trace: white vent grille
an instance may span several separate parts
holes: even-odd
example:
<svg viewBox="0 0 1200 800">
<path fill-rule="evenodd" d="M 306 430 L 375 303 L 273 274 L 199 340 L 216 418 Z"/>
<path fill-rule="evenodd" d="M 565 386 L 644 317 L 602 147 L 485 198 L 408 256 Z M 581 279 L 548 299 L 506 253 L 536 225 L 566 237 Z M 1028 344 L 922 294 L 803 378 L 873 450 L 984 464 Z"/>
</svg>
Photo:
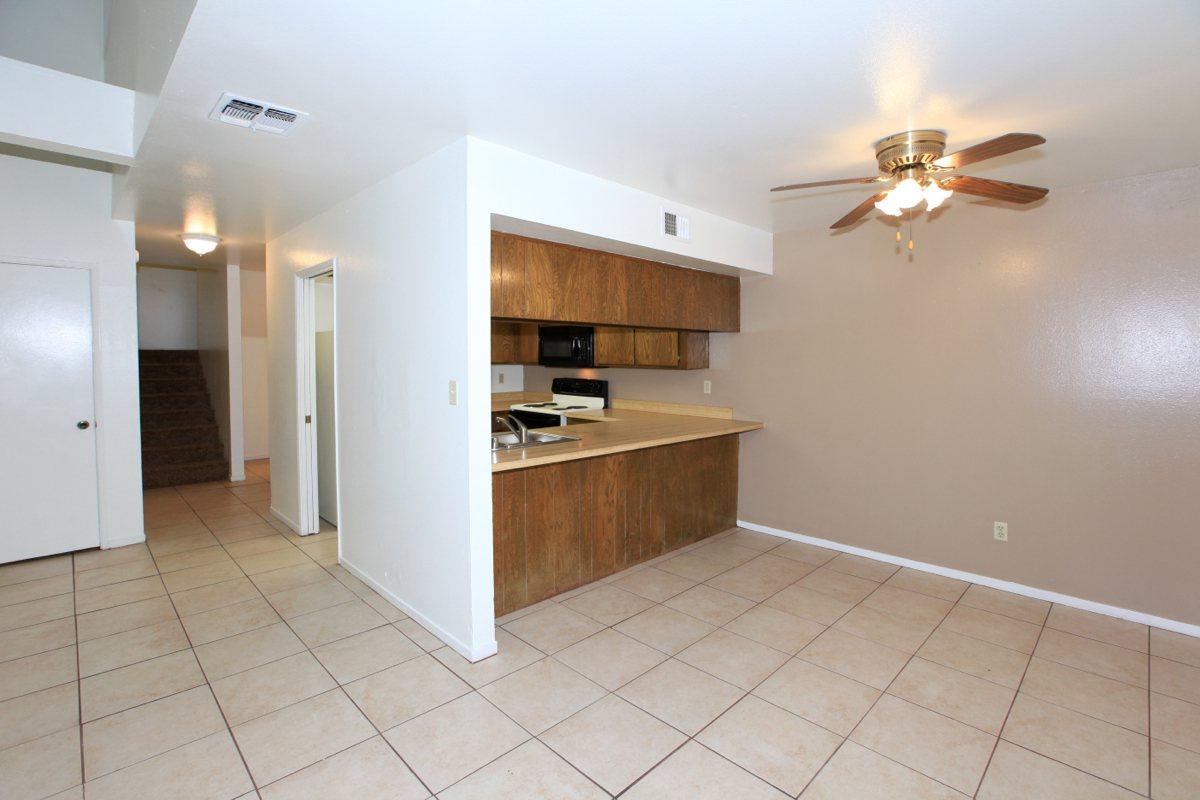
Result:
<svg viewBox="0 0 1200 800">
<path fill-rule="evenodd" d="M 210 119 L 237 126 L 279 135 L 289 135 L 309 116 L 305 113 L 273 104 L 238 96 L 225 92 L 209 114 Z"/>
<path fill-rule="evenodd" d="M 680 215 L 675 211 L 663 208 L 661 211 L 661 229 L 663 236 L 676 239 L 685 240 L 690 240 L 690 227 L 688 218 Z"/>
</svg>

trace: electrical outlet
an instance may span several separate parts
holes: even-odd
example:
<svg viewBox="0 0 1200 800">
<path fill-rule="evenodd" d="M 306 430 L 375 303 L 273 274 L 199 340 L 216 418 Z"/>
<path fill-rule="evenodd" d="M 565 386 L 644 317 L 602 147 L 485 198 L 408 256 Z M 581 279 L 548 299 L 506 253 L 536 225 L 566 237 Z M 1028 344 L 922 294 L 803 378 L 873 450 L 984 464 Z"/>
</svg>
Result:
<svg viewBox="0 0 1200 800">
<path fill-rule="evenodd" d="M 1003 542 L 1008 542 L 1008 526 L 1006 522 L 996 521 L 994 523 L 994 539 Z"/>
<path fill-rule="evenodd" d="M 712 382 L 709 380 L 705 380 L 703 383 L 703 393 L 707 395 L 712 393 Z"/>
<path fill-rule="evenodd" d="M 449 380 L 449 404 L 453 406 L 458 406 L 457 382 L 456 380 Z"/>
<path fill-rule="evenodd" d="M 498 373 L 498 383 L 499 385 L 503 385 L 505 381 L 505 377 L 503 372 L 502 371 Z"/>
</svg>

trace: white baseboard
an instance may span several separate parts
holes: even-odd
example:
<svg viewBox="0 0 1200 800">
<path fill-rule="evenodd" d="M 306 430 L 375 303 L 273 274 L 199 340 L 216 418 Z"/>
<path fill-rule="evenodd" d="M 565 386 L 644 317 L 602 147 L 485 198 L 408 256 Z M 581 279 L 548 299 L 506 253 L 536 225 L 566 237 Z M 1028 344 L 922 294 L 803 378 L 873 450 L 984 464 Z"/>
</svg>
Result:
<svg viewBox="0 0 1200 800">
<path fill-rule="evenodd" d="M 269 508 L 270 513 L 278 519 L 282 521 L 287 525 L 295 532 L 299 533 L 300 527 L 296 522 L 292 520 L 272 505 Z"/>
<path fill-rule="evenodd" d="M 1200 638 L 1200 625 L 1186 623 L 1025 585 L 909 559 L 807 535 L 784 530 L 738 519 L 739 527 L 783 538 L 815 545 L 913 569 L 986 586 L 1009 592 L 1168 630 Z"/>
<path fill-rule="evenodd" d="M 100 543 L 101 549 L 110 549 L 135 544 L 144 543 L 147 537 L 143 534 L 141 535 L 136 535 L 114 539 L 105 540 Z"/>
<path fill-rule="evenodd" d="M 397 596 L 384 586 L 373 579 L 362 570 L 343 558 L 339 558 L 341 565 L 365 583 L 431 633 L 471 662 L 475 662 L 496 654 L 499 650 L 495 638 L 477 650 L 464 643 Z"/>
</svg>

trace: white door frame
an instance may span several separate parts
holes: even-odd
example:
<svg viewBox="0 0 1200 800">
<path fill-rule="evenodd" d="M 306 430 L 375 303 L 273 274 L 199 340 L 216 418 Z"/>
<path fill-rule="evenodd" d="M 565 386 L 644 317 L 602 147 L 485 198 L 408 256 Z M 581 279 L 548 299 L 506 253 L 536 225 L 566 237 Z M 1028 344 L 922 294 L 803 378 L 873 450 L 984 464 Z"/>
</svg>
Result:
<svg viewBox="0 0 1200 800">
<path fill-rule="evenodd" d="M 333 276 L 334 322 L 333 372 L 334 376 L 335 487 L 339 512 L 339 531 L 342 523 L 341 475 L 339 422 L 340 412 L 338 366 L 337 282 L 338 273 L 336 258 L 295 272 L 296 341 L 296 382 L 298 459 L 297 463 L 298 533 L 302 535 L 316 534 L 320 529 L 318 485 L 316 395 L 315 300 L 315 279 L 327 274 Z M 341 549 L 339 536 L 339 559 Z"/>
</svg>

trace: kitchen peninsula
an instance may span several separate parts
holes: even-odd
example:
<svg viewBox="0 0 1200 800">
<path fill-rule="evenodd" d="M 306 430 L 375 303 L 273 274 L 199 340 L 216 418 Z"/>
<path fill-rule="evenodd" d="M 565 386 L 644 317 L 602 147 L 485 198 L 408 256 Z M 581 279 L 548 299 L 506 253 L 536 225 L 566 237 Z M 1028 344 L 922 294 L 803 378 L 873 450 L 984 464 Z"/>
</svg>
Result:
<svg viewBox="0 0 1200 800">
<path fill-rule="evenodd" d="M 725 530 L 736 525 L 739 434 L 763 428 L 762 422 L 734 420 L 730 409 L 644 404 L 614 400 L 612 409 L 566 413 L 571 425 L 553 430 L 566 432 L 579 440 L 493 453 L 493 505 L 495 612 L 499 616 L 614 573 Z"/>
</svg>

